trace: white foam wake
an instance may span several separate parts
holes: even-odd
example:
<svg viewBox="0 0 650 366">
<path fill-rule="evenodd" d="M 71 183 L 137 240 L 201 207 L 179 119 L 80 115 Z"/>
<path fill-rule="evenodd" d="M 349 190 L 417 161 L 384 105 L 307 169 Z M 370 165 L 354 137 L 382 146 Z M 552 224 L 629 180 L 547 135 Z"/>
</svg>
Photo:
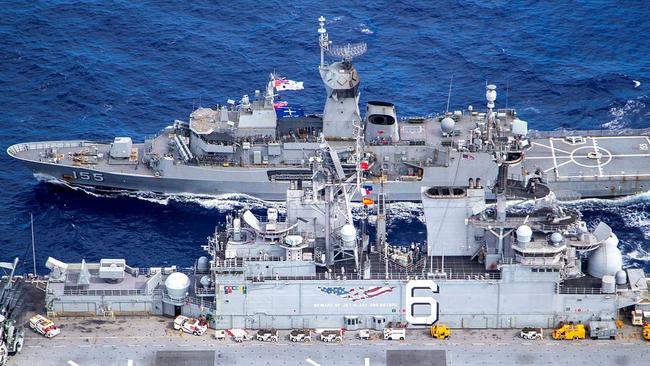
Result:
<svg viewBox="0 0 650 366">
<path fill-rule="evenodd" d="M 630 115 L 637 114 L 646 106 L 644 102 L 645 96 L 640 96 L 636 98 L 628 100 L 626 102 L 623 106 L 619 107 L 614 107 L 610 108 L 609 112 L 613 119 L 606 123 L 602 124 L 602 127 L 613 130 L 618 130 L 626 128 L 629 120 Z"/>
</svg>

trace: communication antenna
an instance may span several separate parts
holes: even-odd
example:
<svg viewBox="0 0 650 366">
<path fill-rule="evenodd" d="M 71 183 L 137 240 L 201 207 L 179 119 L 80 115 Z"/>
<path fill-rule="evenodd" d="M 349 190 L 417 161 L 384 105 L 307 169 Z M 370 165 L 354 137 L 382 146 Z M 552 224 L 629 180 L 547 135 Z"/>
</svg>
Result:
<svg viewBox="0 0 650 366">
<path fill-rule="evenodd" d="M 319 27 L 318 31 L 319 35 L 319 42 L 321 50 L 320 59 L 320 67 L 324 67 L 324 52 L 329 49 L 329 41 L 327 32 L 325 28 L 325 23 L 326 19 L 321 15 L 318 19 L 319 23 Z"/>
<path fill-rule="evenodd" d="M 30 213 L 31 234 L 32 246 L 33 266 L 33 273 L 36 277 L 36 267 L 35 248 L 34 229 L 33 216 L 33 215 L 34 214 Z"/>
<path fill-rule="evenodd" d="M 330 55 L 338 57 L 348 62 L 355 58 L 364 54 L 367 50 L 367 44 L 364 42 L 360 43 L 355 43 L 353 44 L 349 43 L 345 45 L 341 46 L 335 46 L 329 47 L 328 52 Z"/>
<path fill-rule="evenodd" d="M 507 110 L 508 106 L 509 89 L 509 79 L 507 79 L 506 84 L 506 94 L 505 107 Z"/>
<path fill-rule="evenodd" d="M 449 108 L 451 95 L 453 80 L 453 73 L 450 80 L 450 82 L 448 96 L 447 104 L 446 109 L 446 113 L 450 112 L 449 111 Z"/>
</svg>

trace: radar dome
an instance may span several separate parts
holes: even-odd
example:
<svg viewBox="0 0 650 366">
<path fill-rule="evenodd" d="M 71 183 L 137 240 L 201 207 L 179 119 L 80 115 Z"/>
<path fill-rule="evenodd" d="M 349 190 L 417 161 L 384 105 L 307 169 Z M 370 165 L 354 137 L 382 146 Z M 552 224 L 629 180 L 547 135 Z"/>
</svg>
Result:
<svg viewBox="0 0 650 366">
<path fill-rule="evenodd" d="M 202 256 L 198 258 L 197 263 L 197 271 L 200 272 L 207 272 L 209 268 L 209 261 L 207 257 L 206 256 Z"/>
<path fill-rule="evenodd" d="M 616 235 L 612 233 L 601 245 L 601 246 L 590 255 L 588 261 L 588 273 L 593 276 L 598 278 L 602 278 L 607 275 L 611 276 L 615 276 L 617 272 L 622 270 L 622 264 L 623 264 L 621 251 L 617 248 L 619 240 Z"/>
<path fill-rule="evenodd" d="M 442 119 L 441 124 L 441 129 L 444 134 L 451 134 L 454 130 L 455 126 L 455 122 L 452 118 L 448 117 L 446 117 Z"/>
<path fill-rule="evenodd" d="M 615 276 L 616 284 L 620 285 L 624 285 L 627 281 L 627 275 L 625 271 L 621 270 L 617 272 L 616 272 Z"/>
<path fill-rule="evenodd" d="M 522 225 L 517 228 L 516 233 L 517 237 L 517 241 L 523 243 L 529 243 L 532 237 L 532 229 L 527 225 Z"/>
<path fill-rule="evenodd" d="M 188 291 L 190 284 L 190 280 L 188 276 L 179 272 L 175 272 L 170 274 L 165 281 L 165 288 L 166 286 L 168 296 L 172 299 L 177 300 L 183 299 L 186 295 Z"/>
<path fill-rule="evenodd" d="M 200 284 L 205 288 L 209 288 L 211 283 L 211 279 L 210 276 L 206 275 L 203 275 L 200 280 Z"/>
<path fill-rule="evenodd" d="M 559 244 L 563 239 L 563 236 L 559 233 L 557 232 L 555 232 L 551 234 L 550 239 L 551 243 L 555 245 Z"/>
<path fill-rule="evenodd" d="M 351 224 L 346 224 L 340 229 L 341 238 L 344 242 L 355 241 L 356 239 L 356 231 L 355 227 Z"/>
</svg>

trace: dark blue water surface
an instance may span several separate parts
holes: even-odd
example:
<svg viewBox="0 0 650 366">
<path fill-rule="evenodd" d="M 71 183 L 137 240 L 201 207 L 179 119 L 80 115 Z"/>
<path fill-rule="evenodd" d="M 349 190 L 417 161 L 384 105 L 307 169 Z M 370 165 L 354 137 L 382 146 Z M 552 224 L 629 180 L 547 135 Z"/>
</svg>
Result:
<svg viewBox="0 0 650 366">
<path fill-rule="evenodd" d="M 450 107 L 483 106 L 485 81 L 499 85 L 497 105 L 515 107 L 534 129 L 650 127 L 647 90 L 650 85 L 650 5 L 647 1 L 593 2 L 421 1 L 412 4 L 392 1 L 353 5 L 307 0 L 296 4 L 274 1 L 211 2 L 207 1 L 90 1 L 13 1 L 0 6 L 0 145 L 3 149 L 16 142 L 64 139 L 110 139 L 116 135 L 128 135 L 139 141 L 177 119 L 186 119 L 193 107 L 221 102 L 264 88 L 269 72 L 277 71 L 291 79 L 305 81 L 305 91 L 288 93 L 286 98 L 312 112 L 320 112 L 325 96 L 316 68 L 319 61 L 316 18 L 326 15 L 331 38 L 335 43 L 367 41 L 369 51 L 355 62 L 362 78 L 362 103 L 369 99 L 394 101 L 401 115 L 424 115 L 445 110 L 450 77 L 455 78 Z M 169 264 L 189 265 L 201 253 L 200 245 L 230 209 L 250 205 L 261 211 L 265 203 L 239 198 L 161 197 L 145 194 L 102 196 L 36 181 L 26 168 L 3 153 L 0 157 L 0 241 L 3 261 L 26 253 L 30 244 L 29 213 L 34 213 L 38 264 L 41 271 L 48 255 L 67 261 L 123 256 L 134 266 Z M 577 203 L 591 226 L 601 219 L 613 226 L 621 239 L 627 262 L 650 269 L 650 195 L 643 195 L 613 202 L 590 200 Z M 391 228 L 391 240 L 397 244 L 425 238 L 417 204 L 392 205 Z"/>
</svg>

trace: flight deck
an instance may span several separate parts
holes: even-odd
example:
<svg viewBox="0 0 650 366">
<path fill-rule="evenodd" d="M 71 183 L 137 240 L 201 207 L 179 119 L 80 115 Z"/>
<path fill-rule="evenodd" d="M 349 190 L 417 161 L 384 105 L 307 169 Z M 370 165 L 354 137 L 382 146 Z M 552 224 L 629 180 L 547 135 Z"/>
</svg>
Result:
<svg viewBox="0 0 650 366">
<path fill-rule="evenodd" d="M 534 138 L 530 140 L 530 147 L 525 151 L 526 157 L 521 164 L 523 174 L 525 170 L 531 173 L 538 171 L 542 174 L 552 190 L 560 197 L 569 198 L 580 198 L 584 196 L 576 193 L 584 191 L 588 187 L 593 190 L 596 197 L 613 196 L 624 190 L 633 193 L 641 193 L 647 191 L 650 186 L 650 138 L 646 135 L 629 135 L 625 136 L 573 136 Z"/>
</svg>

